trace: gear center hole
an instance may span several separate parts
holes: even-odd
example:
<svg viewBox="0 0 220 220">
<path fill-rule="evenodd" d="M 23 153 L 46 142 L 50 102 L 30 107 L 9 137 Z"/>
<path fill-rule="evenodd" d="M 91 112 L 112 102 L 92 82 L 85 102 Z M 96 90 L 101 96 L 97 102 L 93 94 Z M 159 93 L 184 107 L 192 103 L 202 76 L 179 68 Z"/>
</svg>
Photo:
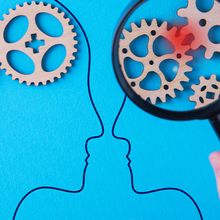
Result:
<svg viewBox="0 0 220 220">
<path fill-rule="evenodd" d="M 31 37 L 31 41 L 26 42 L 25 45 L 28 49 L 29 48 L 33 49 L 33 53 L 39 53 L 40 47 L 45 45 L 45 41 L 44 40 L 40 40 L 37 38 L 37 34 L 32 34 Z"/>
</svg>

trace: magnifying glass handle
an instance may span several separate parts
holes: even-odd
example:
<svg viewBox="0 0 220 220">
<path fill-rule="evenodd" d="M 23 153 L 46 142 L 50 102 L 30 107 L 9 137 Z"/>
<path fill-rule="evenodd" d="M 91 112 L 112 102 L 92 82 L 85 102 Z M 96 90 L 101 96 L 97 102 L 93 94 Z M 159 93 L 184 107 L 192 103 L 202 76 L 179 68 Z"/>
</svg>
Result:
<svg viewBox="0 0 220 220">
<path fill-rule="evenodd" d="M 219 139 L 220 139 L 220 114 L 218 114 L 218 115 L 210 119 L 210 121 L 217 134 Z"/>
</svg>

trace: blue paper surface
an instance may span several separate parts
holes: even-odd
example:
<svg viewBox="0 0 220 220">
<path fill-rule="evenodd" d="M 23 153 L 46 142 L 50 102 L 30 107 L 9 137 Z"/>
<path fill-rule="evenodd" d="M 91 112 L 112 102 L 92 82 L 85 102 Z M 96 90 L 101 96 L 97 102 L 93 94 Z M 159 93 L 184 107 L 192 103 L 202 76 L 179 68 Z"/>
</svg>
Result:
<svg viewBox="0 0 220 220">
<path fill-rule="evenodd" d="M 91 48 L 91 62 L 90 83 L 92 96 L 104 127 L 104 130 L 91 103 L 88 88 L 88 49 L 84 35 L 76 21 L 72 19 L 79 41 L 77 58 L 68 74 L 54 83 L 43 87 L 29 87 L 12 80 L 1 71 L 0 84 L 1 89 L 0 112 L 1 121 L 0 128 L 0 220 L 12 219 L 20 201 L 31 190 L 42 187 L 27 196 L 17 210 L 15 219 L 30 220 L 57 220 L 84 219 L 97 220 L 101 219 L 112 220 L 132 219 L 137 220 L 147 219 L 162 220 L 196 220 L 201 218 L 195 205 L 189 197 L 184 192 L 188 193 L 198 205 L 205 220 L 215 220 L 220 218 L 220 202 L 217 195 L 214 175 L 208 159 L 210 153 L 219 149 L 219 142 L 208 121 L 172 122 L 153 117 L 141 110 L 127 99 L 113 130 L 115 135 L 125 139 L 120 140 L 112 136 L 112 127 L 125 96 L 116 79 L 112 66 L 111 58 L 112 42 L 115 29 L 124 10 L 130 2 L 129 0 L 114 1 L 62 0 L 63 4 L 77 17 L 87 34 Z M 159 17 L 161 10 L 165 16 L 160 19 L 176 19 L 173 10 L 186 5 L 186 0 L 173 1 L 167 0 L 165 5 L 158 0 L 149 0 L 149 4 L 155 5 L 154 10 L 150 11 L 146 10 L 147 3 L 135 13 L 134 19 L 138 20 L 146 14 L 147 18 Z M 9 8 L 14 8 L 16 4 L 23 4 L 21 0 L 6 0 L 1 3 L 0 14 L 7 13 Z M 47 2 L 61 8 L 71 18 L 70 14 L 56 2 L 52 0 Z M 167 187 L 167 190 L 154 192 L 150 191 Z M 132 172 L 128 165 L 130 159 Z M 129 144 L 126 140 L 130 141 L 130 152 Z M 89 139 L 97 136 L 101 137 Z"/>
</svg>

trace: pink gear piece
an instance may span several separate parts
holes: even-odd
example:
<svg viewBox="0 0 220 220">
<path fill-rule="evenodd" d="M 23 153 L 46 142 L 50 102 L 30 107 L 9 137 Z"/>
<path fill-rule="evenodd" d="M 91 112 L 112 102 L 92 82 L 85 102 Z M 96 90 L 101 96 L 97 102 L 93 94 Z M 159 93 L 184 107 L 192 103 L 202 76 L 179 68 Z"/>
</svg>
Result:
<svg viewBox="0 0 220 220">
<path fill-rule="evenodd" d="M 220 152 L 217 152 L 213 153 L 210 157 L 210 161 L 213 167 L 216 177 L 217 185 L 219 196 L 220 198 Z"/>
</svg>

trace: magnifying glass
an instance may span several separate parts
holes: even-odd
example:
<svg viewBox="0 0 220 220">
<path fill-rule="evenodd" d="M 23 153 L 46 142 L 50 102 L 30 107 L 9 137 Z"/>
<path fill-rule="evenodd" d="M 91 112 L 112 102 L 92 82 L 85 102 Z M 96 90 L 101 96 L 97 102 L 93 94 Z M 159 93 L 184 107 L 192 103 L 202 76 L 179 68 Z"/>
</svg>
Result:
<svg viewBox="0 0 220 220">
<path fill-rule="evenodd" d="M 135 12 L 144 3 L 148 4 L 151 1 L 141 0 L 133 4 L 128 10 L 123 17 L 117 28 L 114 38 L 113 45 L 112 58 L 114 70 L 119 83 L 126 94 L 133 102 L 143 110 L 158 117 L 171 120 L 182 120 L 209 119 L 218 136 L 220 139 L 220 75 L 208 72 L 202 67 L 206 64 L 200 65 L 201 61 L 207 62 L 207 59 L 201 57 L 201 53 L 202 49 L 192 51 L 187 42 L 187 35 L 190 39 L 190 33 L 185 34 L 187 31 L 187 25 L 180 28 L 170 25 L 165 21 L 158 19 L 144 19 L 132 22 L 130 21 L 132 16 Z M 157 50 L 162 48 L 163 43 L 158 43 L 161 37 L 167 38 L 167 45 L 165 45 L 165 50 L 170 47 L 169 43 L 174 44 L 172 49 L 166 53 L 161 55 Z M 208 21 L 209 17 L 203 17 L 199 18 L 195 17 L 201 28 L 209 27 Z M 220 7 L 220 3 L 214 0 L 214 7 Z M 217 56 L 209 62 L 219 62 Z M 188 6 L 193 6 L 191 2 L 196 2 L 195 0 L 189 1 Z M 185 11 L 187 17 L 187 9 L 183 7 L 182 11 Z M 210 59 L 211 55 L 206 53 L 205 56 Z M 158 85 L 157 88 L 153 88 L 157 81 Z M 192 45 L 196 38 L 190 40 Z M 141 53 L 144 47 L 146 53 Z M 184 31 L 184 40 L 182 37 Z M 158 45 L 154 45 L 156 41 Z M 167 74 L 170 70 L 171 74 Z M 181 11 L 176 13 L 181 14 Z M 143 48 L 138 50 L 141 46 Z M 174 76 L 171 75 L 175 72 Z"/>
</svg>

